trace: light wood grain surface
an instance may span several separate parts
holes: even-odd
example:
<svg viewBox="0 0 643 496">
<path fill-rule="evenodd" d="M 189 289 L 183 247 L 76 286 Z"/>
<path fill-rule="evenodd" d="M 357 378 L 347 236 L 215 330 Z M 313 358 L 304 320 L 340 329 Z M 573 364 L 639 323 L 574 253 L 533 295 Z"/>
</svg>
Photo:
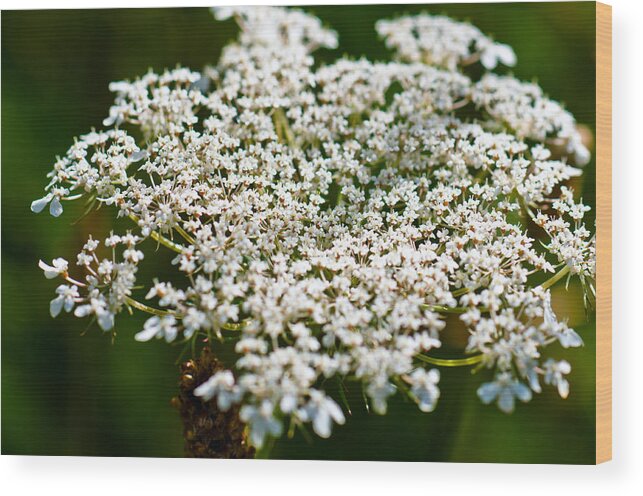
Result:
<svg viewBox="0 0 643 496">
<path fill-rule="evenodd" d="M 596 8 L 596 147 L 597 160 L 596 185 L 597 225 L 597 286 L 596 315 L 597 319 L 596 386 L 596 462 L 600 463 L 610 460 L 612 456 L 612 303 L 611 225 L 612 207 L 612 150 L 611 146 L 612 84 L 611 75 L 612 43 L 611 28 L 612 30 L 611 6 L 597 3 Z"/>
</svg>

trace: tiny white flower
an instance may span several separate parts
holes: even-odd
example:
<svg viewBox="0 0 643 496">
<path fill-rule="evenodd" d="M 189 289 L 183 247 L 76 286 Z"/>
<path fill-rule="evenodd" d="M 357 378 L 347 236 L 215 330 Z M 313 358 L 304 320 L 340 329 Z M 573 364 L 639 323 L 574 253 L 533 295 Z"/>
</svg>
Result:
<svg viewBox="0 0 643 496">
<path fill-rule="evenodd" d="M 306 405 L 300 410 L 299 415 L 303 421 L 312 421 L 313 429 L 321 438 L 328 438 L 331 434 L 333 421 L 338 424 L 343 425 L 345 421 L 344 415 L 337 403 L 320 391 L 313 389 L 310 392 L 310 399 Z"/>
<path fill-rule="evenodd" d="M 583 340 L 577 332 L 570 328 L 569 329 L 566 325 L 562 330 L 558 332 L 557 336 L 560 343 L 564 348 L 577 347 L 583 346 Z"/>
<path fill-rule="evenodd" d="M 130 157 L 130 161 L 134 163 L 142 160 L 147 158 L 148 154 L 146 150 L 139 150 L 131 155 Z"/>
<path fill-rule="evenodd" d="M 59 198 L 58 197 L 54 197 L 51 202 L 50 205 L 50 214 L 55 217 L 57 217 L 61 215 L 63 211 L 63 208 Z"/>
<path fill-rule="evenodd" d="M 266 436 L 278 437 L 281 435 L 283 427 L 281 422 L 273 416 L 273 404 L 267 400 L 263 400 L 259 406 L 251 405 L 244 405 L 241 409 L 239 415 L 242 421 L 246 422 L 250 428 L 250 441 L 252 445 L 259 449 L 263 446 Z"/>
<path fill-rule="evenodd" d="M 48 279 L 52 279 L 61 275 L 66 275 L 68 268 L 68 263 L 65 259 L 61 258 L 57 258 L 52 261 L 52 266 L 47 264 L 41 260 L 39 262 L 39 266 L 44 272 L 45 277 Z"/>
<path fill-rule="evenodd" d="M 98 324 L 101 329 L 106 332 L 111 330 L 114 326 L 114 314 L 108 311 L 101 311 L 96 314 Z"/>
<path fill-rule="evenodd" d="M 481 53 L 481 63 L 486 69 L 491 70 L 495 68 L 499 62 L 506 66 L 513 67 L 516 63 L 517 59 L 514 51 L 509 45 L 497 43 L 493 43 Z"/>
<path fill-rule="evenodd" d="M 569 393 L 569 382 L 563 377 L 571 372 L 571 365 L 566 360 L 556 361 L 552 359 L 548 359 L 543 366 L 545 372 L 544 383 L 557 387 L 560 396 L 564 399 L 568 397 Z"/>
<path fill-rule="evenodd" d="M 235 385 L 234 377 L 230 371 L 226 370 L 218 372 L 212 376 L 205 382 L 198 386 L 194 391 L 195 395 L 201 397 L 204 401 L 208 401 L 216 396 L 218 408 L 226 412 L 232 404 L 239 402 L 242 395 L 240 388 Z"/>
<path fill-rule="evenodd" d="M 379 376 L 367 385 L 366 391 L 372 402 L 373 410 L 377 413 L 382 415 L 386 414 L 388 397 L 396 392 L 396 388 L 387 380 L 385 376 Z"/>
<path fill-rule="evenodd" d="M 297 407 L 297 397 L 293 394 L 287 393 L 281 398 L 279 405 L 282 412 L 286 414 L 292 413 Z"/>
<path fill-rule="evenodd" d="M 73 308 L 77 300 L 80 297 L 77 286 L 59 285 L 55 292 L 59 295 L 50 302 L 50 315 L 55 318 L 62 310 L 64 307 L 65 312 L 69 313 Z"/>
<path fill-rule="evenodd" d="M 170 315 L 161 317 L 157 316 L 153 316 L 146 321 L 144 325 L 144 329 L 135 335 L 135 339 L 142 342 L 147 341 L 155 337 L 160 339 L 164 339 L 168 342 L 172 342 L 176 337 L 178 333 L 175 317 Z"/>
<path fill-rule="evenodd" d="M 50 193 L 45 196 L 44 197 L 37 200 L 34 200 L 31 204 L 31 211 L 35 213 L 39 213 L 48 205 L 51 200 L 53 196 L 51 193 Z"/>
<path fill-rule="evenodd" d="M 483 384 L 478 388 L 477 393 L 483 403 L 488 404 L 497 399 L 497 405 L 504 413 L 512 413 L 514 409 L 515 397 L 524 402 L 530 401 L 532 397 L 532 392 L 528 387 L 518 381 L 509 373 L 504 372 L 497 375 L 493 382 Z"/>
<path fill-rule="evenodd" d="M 440 372 L 436 368 L 429 371 L 422 369 L 417 369 L 408 377 L 411 384 L 411 392 L 417 400 L 420 410 L 424 412 L 430 412 L 434 410 L 437 404 L 438 399 L 440 395 L 440 391 L 437 385 L 440 379 Z"/>
</svg>

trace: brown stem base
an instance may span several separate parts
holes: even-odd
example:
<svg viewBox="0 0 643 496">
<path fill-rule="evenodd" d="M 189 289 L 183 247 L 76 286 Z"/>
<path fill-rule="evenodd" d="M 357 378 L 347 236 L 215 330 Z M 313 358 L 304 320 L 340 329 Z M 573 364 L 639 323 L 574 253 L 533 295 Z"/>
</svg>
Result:
<svg viewBox="0 0 643 496">
<path fill-rule="evenodd" d="M 194 389 L 218 371 L 223 370 L 223 366 L 206 347 L 198 358 L 184 362 L 181 366 L 181 375 L 179 383 L 179 396 L 173 398 L 172 403 L 179 411 L 183 422 L 183 431 L 185 442 L 185 456 L 193 458 L 254 458 L 255 449 L 248 444 L 245 432 L 245 424 L 239 419 L 239 408 L 234 406 L 224 413 L 217 408 L 216 400 L 205 402 L 193 394 Z"/>
</svg>

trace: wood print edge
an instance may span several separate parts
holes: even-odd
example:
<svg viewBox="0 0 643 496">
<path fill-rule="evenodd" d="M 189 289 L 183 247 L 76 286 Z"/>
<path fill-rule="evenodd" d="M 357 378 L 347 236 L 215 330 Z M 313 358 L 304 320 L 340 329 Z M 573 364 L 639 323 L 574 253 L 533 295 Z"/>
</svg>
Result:
<svg viewBox="0 0 643 496">
<path fill-rule="evenodd" d="M 612 458 L 612 263 L 611 237 L 612 233 L 611 221 L 612 211 L 612 147 L 611 143 L 612 99 L 612 11 L 611 6 L 596 2 L 596 194 L 597 272 L 596 287 L 597 291 L 596 304 L 596 464 L 608 461 Z"/>
</svg>

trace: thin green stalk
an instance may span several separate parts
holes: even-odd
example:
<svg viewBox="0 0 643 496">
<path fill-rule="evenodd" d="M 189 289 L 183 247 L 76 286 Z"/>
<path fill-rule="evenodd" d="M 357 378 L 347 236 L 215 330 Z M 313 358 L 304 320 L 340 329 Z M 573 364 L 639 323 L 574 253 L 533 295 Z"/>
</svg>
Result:
<svg viewBox="0 0 643 496">
<path fill-rule="evenodd" d="M 154 315 L 159 316 L 176 316 L 175 312 L 170 311 L 151 307 L 139 302 L 128 296 L 126 299 L 126 303 L 132 307 L 144 312 Z"/>
<path fill-rule="evenodd" d="M 257 449 L 255 456 L 256 459 L 269 459 L 272 451 L 276 443 L 276 438 L 271 436 L 267 436 L 267 437 L 264 441 L 263 446 L 259 449 Z"/>
<path fill-rule="evenodd" d="M 222 329 L 224 330 L 233 331 L 240 331 L 247 327 L 249 325 L 250 321 L 248 320 L 244 320 L 238 323 L 227 323 L 222 325 Z"/>
<path fill-rule="evenodd" d="M 393 377 L 393 381 L 396 385 L 397 389 L 402 391 L 408 399 L 414 402 L 416 401 L 416 399 L 411 392 L 406 384 L 398 377 Z"/>
<path fill-rule="evenodd" d="M 474 365 L 480 363 L 483 359 L 483 355 L 481 354 L 461 359 L 444 359 L 427 356 L 428 355 L 419 354 L 415 357 L 424 362 L 437 366 L 450 367 L 457 367 Z"/>
<path fill-rule="evenodd" d="M 439 305 L 421 305 L 422 309 L 440 313 L 446 313 L 461 314 L 466 312 L 470 308 L 464 307 L 451 307 Z"/>
<path fill-rule="evenodd" d="M 437 366 L 450 367 L 470 366 L 481 363 L 484 355 L 480 354 L 461 359 L 443 359 L 432 357 L 425 355 L 419 354 L 415 357 L 424 362 Z M 570 268 L 567 264 L 566 266 L 549 279 L 539 286 L 543 289 L 548 289 L 558 282 L 570 272 Z M 455 308 L 434 306 L 432 307 L 427 305 L 426 308 L 431 309 L 435 309 L 435 311 L 449 313 L 462 313 L 468 309 L 461 307 L 453 307 Z"/>
<path fill-rule="evenodd" d="M 285 141 L 286 144 L 290 146 L 295 146 L 295 138 L 293 133 L 289 125 L 288 120 L 282 108 L 276 108 L 273 114 L 273 121 L 280 141 Z"/>
<path fill-rule="evenodd" d="M 130 297 L 126 297 L 126 303 L 132 307 L 149 314 L 160 316 L 173 316 L 178 319 L 183 318 L 174 311 L 155 308 L 144 304 Z M 247 327 L 250 322 L 249 320 L 245 320 L 238 323 L 228 323 L 221 326 L 222 330 L 233 331 L 240 331 Z"/>
<path fill-rule="evenodd" d="M 185 248 L 181 245 L 177 244 L 161 235 L 155 231 L 151 231 L 151 237 L 160 244 L 180 254 L 184 252 Z M 138 224 L 140 219 L 134 214 L 129 213 L 129 218 L 133 221 Z"/>
<path fill-rule="evenodd" d="M 570 268 L 567 264 L 566 266 L 549 279 L 539 286 L 543 289 L 547 289 L 551 287 L 555 284 L 570 272 Z"/>
<path fill-rule="evenodd" d="M 184 229 L 177 225 L 174 229 L 190 244 L 194 244 L 195 242 L 194 238 L 189 235 Z"/>
<path fill-rule="evenodd" d="M 345 392 L 345 386 L 343 381 L 340 376 L 338 378 L 339 388 L 339 392 L 340 398 L 349 415 L 353 415 L 347 398 Z"/>
<path fill-rule="evenodd" d="M 467 288 L 461 288 L 452 292 L 452 295 L 456 297 L 459 296 L 463 295 L 475 290 L 477 288 L 475 287 L 471 288 L 465 287 Z"/>
</svg>

